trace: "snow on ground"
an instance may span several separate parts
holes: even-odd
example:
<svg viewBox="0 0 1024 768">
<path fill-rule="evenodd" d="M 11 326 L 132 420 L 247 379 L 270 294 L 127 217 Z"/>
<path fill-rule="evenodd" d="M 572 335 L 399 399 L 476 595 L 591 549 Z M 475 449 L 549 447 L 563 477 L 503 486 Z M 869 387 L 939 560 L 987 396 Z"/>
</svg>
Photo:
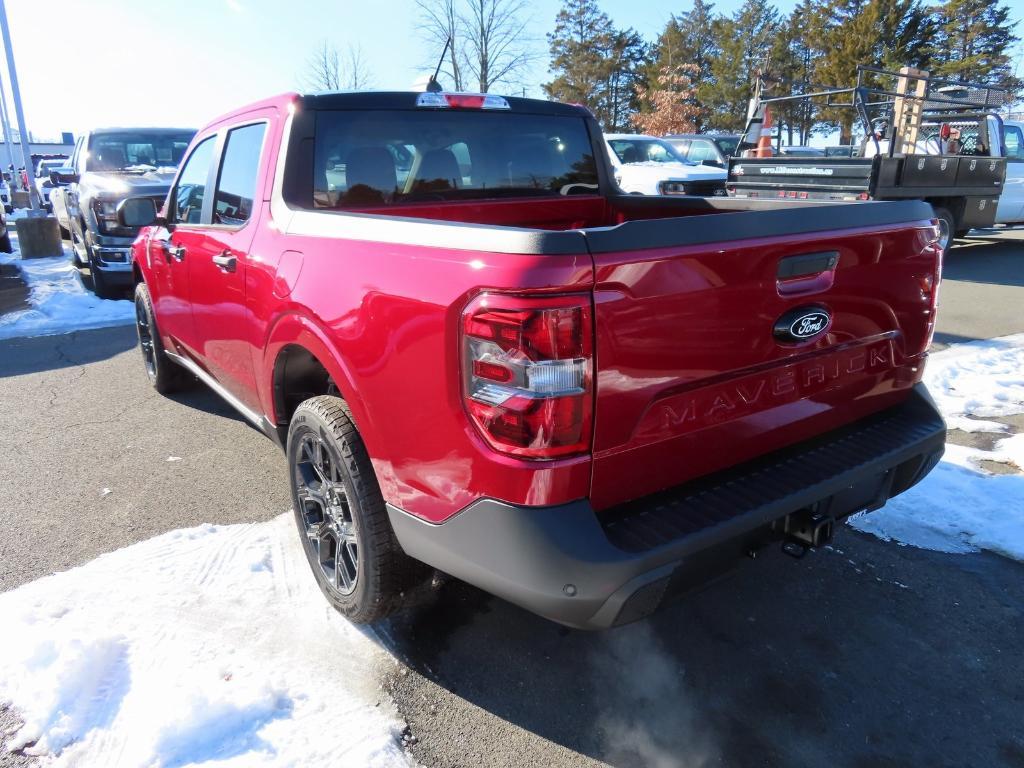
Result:
<svg viewBox="0 0 1024 768">
<path fill-rule="evenodd" d="M 377 674 L 394 661 L 367 636 L 330 608 L 310 576 L 290 513 L 263 524 L 201 527 L 175 531 L 100 557 L 86 565 L 45 578 L 0 595 L 4 629 L 0 636 L 0 700 L 10 703 L 25 722 L 7 746 L 44 757 L 45 766 L 349 766 L 356 768 L 412 764 L 399 745 L 402 723 L 377 681 Z"/>
<path fill-rule="evenodd" d="M 72 266 L 69 253 L 61 257 L 21 260 L 16 249 L 13 254 L 0 254 L 0 263 L 17 265 L 30 288 L 30 308 L 0 316 L 0 339 L 58 334 L 78 330 L 106 327 L 134 322 L 134 304 L 128 300 L 103 300 L 98 298 L 82 284 L 78 271 Z M 17 241 L 12 227 L 12 240 Z"/>
<path fill-rule="evenodd" d="M 888 540 L 943 552 L 964 553 L 986 549 L 1024 562 L 1024 474 L 992 474 L 978 464 L 985 459 L 1008 464 L 1019 470 L 1024 468 L 1024 432 L 997 440 L 993 451 L 947 444 L 945 457 L 927 478 L 910 490 L 890 501 L 882 510 L 853 517 L 849 523 L 855 528 Z M 1009 433 L 1007 425 L 991 419 L 1024 413 L 1024 334 L 984 341 L 964 343 L 930 356 L 925 381 L 951 427 L 973 432 Z"/>
<path fill-rule="evenodd" d="M 958 344 L 931 356 L 927 365 L 925 380 L 932 394 L 946 418 L 949 427 L 970 432 L 984 431 L 1007 432 L 1007 426 L 990 419 L 1024 413 L 1024 333 L 995 339 Z"/>
</svg>

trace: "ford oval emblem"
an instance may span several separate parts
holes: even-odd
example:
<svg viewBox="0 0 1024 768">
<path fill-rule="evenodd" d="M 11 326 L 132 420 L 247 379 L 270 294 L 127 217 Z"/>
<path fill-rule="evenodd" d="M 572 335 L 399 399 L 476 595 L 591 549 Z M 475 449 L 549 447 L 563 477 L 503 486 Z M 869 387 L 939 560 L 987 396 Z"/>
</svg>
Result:
<svg viewBox="0 0 1024 768">
<path fill-rule="evenodd" d="M 801 307 L 788 312 L 777 320 L 773 329 L 773 334 L 779 342 L 792 344 L 799 343 L 813 339 L 825 333 L 831 326 L 831 316 L 824 307 Z"/>
</svg>

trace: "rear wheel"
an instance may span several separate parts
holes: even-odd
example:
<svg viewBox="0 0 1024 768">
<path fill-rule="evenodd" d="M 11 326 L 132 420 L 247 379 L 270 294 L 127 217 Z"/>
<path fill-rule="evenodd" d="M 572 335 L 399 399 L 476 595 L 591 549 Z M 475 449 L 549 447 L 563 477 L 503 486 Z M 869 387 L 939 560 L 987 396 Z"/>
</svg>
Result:
<svg viewBox="0 0 1024 768">
<path fill-rule="evenodd" d="M 287 450 L 295 518 L 306 556 L 322 593 L 337 610 L 356 623 L 369 623 L 385 617 L 401 606 L 406 592 L 424 578 L 429 569 L 403 553 L 388 520 L 385 504 L 363 441 L 352 422 L 347 405 L 338 397 L 320 396 L 304 401 L 295 411 L 288 431 Z"/>
<path fill-rule="evenodd" d="M 180 388 L 184 378 L 184 371 L 166 355 L 156 324 L 148 289 L 144 283 L 140 283 L 136 286 L 135 295 L 136 323 L 137 336 L 147 375 L 154 389 L 161 394 L 168 394 Z"/>
<path fill-rule="evenodd" d="M 955 230 L 955 222 L 954 218 L 948 209 L 941 207 L 934 207 L 934 212 L 939 225 L 940 235 L 940 244 L 944 256 L 947 254 L 952 243 Z"/>
</svg>

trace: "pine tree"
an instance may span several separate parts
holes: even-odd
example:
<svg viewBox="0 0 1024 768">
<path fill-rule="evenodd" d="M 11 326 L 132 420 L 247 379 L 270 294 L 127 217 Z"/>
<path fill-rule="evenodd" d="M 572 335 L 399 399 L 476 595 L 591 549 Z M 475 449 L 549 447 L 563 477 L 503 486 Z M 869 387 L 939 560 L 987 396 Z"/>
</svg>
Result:
<svg viewBox="0 0 1024 768">
<path fill-rule="evenodd" d="M 542 86 L 549 98 L 560 101 L 585 104 L 593 110 L 598 105 L 607 72 L 607 64 L 602 59 L 602 52 L 610 49 L 614 31 L 612 23 L 608 16 L 601 11 L 594 0 L 564 0 L 563 5 L 556 18 L 555 30 L 547 35 L 551 54 L 550 71 L 555 74 L 555 78 Z"/>
<path fill-rule="evenodd" d="M 918 0 L 823 0 L 814 7 L 807 34 L 808 41 L 818 52 L 812 76 L 816 82 L 831 87 L 850 87 L 856 83 L 858 64 L 895 69 L 905 65 L 923 68 L 928 66 L 928 41 L 932 34 L 927 12 Z M 852 109 L 820 108 L 819 115 L 822 121 L 839 126 L 842 144 L 849 142 L 856 115 Z M 872 84 L 870 77 L 866 82 Z"/>
<path fill-rule="evenodd" d="M 1009 20 L 1009 8 L 996 0 L 948 0 L 933 10 L 938 22 L 931 53 L 933 61 L 932 75 L 959 81 L 983 82 L 1004 87 L 1014 96 L 1024 92 L 1024 82 L 1013 73 L 1011 65 L 1011 51 L 1018 38 L 1013 32 L 1014 23 Z"/>
<path fill-rule="evenodd" d="M 584 104 L 590 108 L 604 128 L 609 132 L 621 130 L 629 126 L 638 107 L 637 89 L 645 84 L 645 64 L 648 58 L 647 46 L 636 30 L 617 30 L 607 15 L 602 13 L 594 0 L 565 0 L 556 20 L 555 31 L 548 35 L 552 59 L 549 69 L 557 76 L 542 87 L 551 99 Z"/>
<path fill-rule="evenodd" d="M 808 29 L 813 13 L 812 0 L 803 0 L 782 24 L 771 51 L 768 79 L 771 84 L 767 95 L 777 96 L 806 94 L 814 91 L 812 76 L 816 52 L 808 42 Z M 773 108 L 774 121 L 780 128 L 780 139 L 784 129 L 789 144 L 807 145 L 813 126 L 815 106 L 809 99 L 789 102 L 781 102 Z"/>
<path fill-rule="evenodd" d="M 606 58 L 607 74 L 603 96 L 599 101 L 597 112 L 602 115 L 605 128 L 610 132 L 619 132 L 627 130 L 639 108 L 647 81 L 646 65 L 649 57 L 649 50 L 641 35 L 633 29 L 614 31 Z"/>
<path fill-rule="evenodd" d="M 779 13 L 765 0 L 746 0 L 732 17 L 715 19 L 711 27 L 720 44 L 720 52 L 711 65 L 712 82 L 705 84 L 698 90 L 698 97 L 709 110 L 708 127 L 724 130 L 737 130 L 743 128 L 756 73 L 768 65 L 772 46 L 779 27 Z"/>
</svg>

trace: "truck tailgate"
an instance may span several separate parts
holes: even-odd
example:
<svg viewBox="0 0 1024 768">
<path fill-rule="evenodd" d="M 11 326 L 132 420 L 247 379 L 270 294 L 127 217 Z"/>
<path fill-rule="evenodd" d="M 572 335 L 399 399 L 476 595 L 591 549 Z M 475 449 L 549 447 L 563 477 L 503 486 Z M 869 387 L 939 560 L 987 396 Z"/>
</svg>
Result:
<svg viewBox="0 0 1024 768">
<path fill-rule="evenodd" d="M 599 510 L 666 488 L 834 429 L 902 401 L 919 378 L 933 326 L 939 257 L 927 208 L 917 204 L 881 203 L 801 210 L 802 224 L 795 226 L 794 210 L 750 212 L 626 224 L 634 230 L 606 238 L 588 233 L 595 269 L 596 392 L 592 505 Z"/>
</svg>

